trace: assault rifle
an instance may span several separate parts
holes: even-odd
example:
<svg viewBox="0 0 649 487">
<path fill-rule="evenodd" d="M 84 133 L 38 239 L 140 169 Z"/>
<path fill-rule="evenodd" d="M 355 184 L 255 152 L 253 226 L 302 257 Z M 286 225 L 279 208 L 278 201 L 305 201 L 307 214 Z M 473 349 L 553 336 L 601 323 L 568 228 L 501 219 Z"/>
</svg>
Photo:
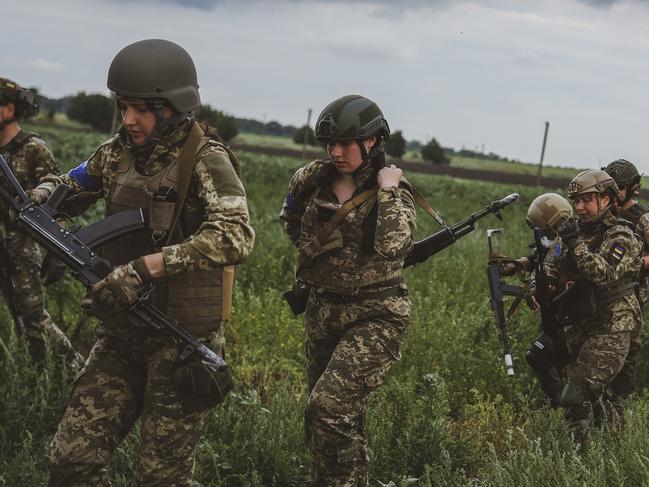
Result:
<svg viewBox="0 0 649 487">
<path fill-rule="evenodd" d="M 76 278 L 89 288 L 107 276 L 112 271 L 112 265 L 96 253 L 95 249 L 115 237 L 144 227 L 144 220 L 141 210 L 132 210 L 116 214 L 82 229 L 69 229 L 57 222 L 58 208 L 65 198 L 70 189 L 67 185 L 59 185 L 44 205 L 35 204 L 27 195 L 4 158 L 0 155 L 0 168 L 18 196 L 14 199 L 4 189 L 0 188 L 0 196 L 16 213 L 17 226 L 65 264 Z M 145 326 L 167 334 L 185 344 L 185 348 L 180 356 L 180 360 L 185 360 L 193 354 L 217 372 L 226 372 L 228 365 L 222 358 L 200 342 L 177 322 L 167 316 L 148 301 L 148 295 L 144 295 L 125 312 L 127 317 L 135 326 Z"/>
<path fill-rule="evenodd" d="M 513 193 L 503 198 L 492 202 L 482 209 L 450 227 L 446 227 L 420 241 L 415 242 L 413 247 L 404 259 L 404 268 L 419 264 L 427 260 L 432 256 L 448 247 L 464 236 L 474 231 L 476 222 L 480 219 L 490 214 L 494 214 L 498 219 L 502 220 L 501 210 L 510 204 L 516 201 L 519 197 L 518 193 Z"/>
<path fill-rule="evenodd" d="M 6 303 L 15 325 L 18 334 L 23 335 L 25 332 L 25 327 L 24 318 L 16 303 L 16 292 L 12 269 L 13 268 L 8 250 L 3 242 L 0 242 L 0 291 Z"/>
<path fill-rule="evenodd" d="M 514 260 L 503 258 L 501 254 L 495 253 L 492 239 L 494 235 L 502 233 L 503 229 L 487 229 L 487 235 L 489 250 L 489 258 L 487 268 L 487 274 L 490 291 L 490 303 L 493 314 L 498 336 L 501 343 L 507 376 L 514 376 L 515 374 L 509 341 L 507 331 L 507 319 L 511 317 L 514 311 L 525 293 L 526 287 L 509 284 L 502 280 L 501 271 L 501 265 L 504 263 L 512 263 L 515 265 L 522 265 Z M 506 316 L 504 306 L 504 297 L 513 295 L 515 298 Z"/>
</svg>

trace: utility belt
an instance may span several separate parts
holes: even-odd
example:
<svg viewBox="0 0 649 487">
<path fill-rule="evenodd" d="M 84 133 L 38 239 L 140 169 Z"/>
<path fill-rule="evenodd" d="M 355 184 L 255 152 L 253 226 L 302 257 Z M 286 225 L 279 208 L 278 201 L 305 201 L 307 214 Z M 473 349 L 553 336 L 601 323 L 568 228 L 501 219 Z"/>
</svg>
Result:
<svg viewBox="0 0 649 487">
<path fill-rule="evenodd" d="M 571 320 L 575 319 L 582 320 L 596 320 L 594 324 L 598 324 L 607 321 L 610 317 L 609 306 L 622 298 L 636 293 L 638 285 L 637 281 L 623 281 L 609 287 L 599 287 L 584 281 L 578 281 L 552 300 L 551 304 L 561 319 Z"/>
<path fill-rule="evenodd" d="M 375 300 L 381 300 L 389 297 L 404 296 L 408 293 L 405 288 L 401 286 L 404 280 L 400 278 L 380 283 L 381 287 L 386 286 L 393 286 L 380 291 L 367 291 L 372 287 L 364 287 L 358 294 L 352 295 L 347 295 L 329 291 L 319 291 L 317 295 L 322 297 L 326 300 L 335 304 L 351 304 L 370 299 Z"/>
</svg>

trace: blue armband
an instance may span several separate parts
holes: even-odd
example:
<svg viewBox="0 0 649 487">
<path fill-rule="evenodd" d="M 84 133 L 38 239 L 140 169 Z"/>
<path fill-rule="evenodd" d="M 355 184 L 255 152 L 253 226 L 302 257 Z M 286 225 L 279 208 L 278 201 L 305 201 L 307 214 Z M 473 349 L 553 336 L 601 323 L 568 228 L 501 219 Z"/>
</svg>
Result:
<svg viewBox="0 0 649 487">
<path fill-rule="evenodd" d="M 100 184 L 98 178 L 95 177 L 88 174 L 87 169 L 87 162 L 89 161 L 85 161 L 78 166 L 72 169 L 67 174 L 78 183 L 84 190 L 91 191 L 96 191 L 100 189 Z"/>
<path fill-rule="evenodd" d="M 287 193 L 285 199 L 284 204 L 289 210 L 298 211 L 301 209 L 299 203 L 292 197 L 291 192 Z"/>
</svg>

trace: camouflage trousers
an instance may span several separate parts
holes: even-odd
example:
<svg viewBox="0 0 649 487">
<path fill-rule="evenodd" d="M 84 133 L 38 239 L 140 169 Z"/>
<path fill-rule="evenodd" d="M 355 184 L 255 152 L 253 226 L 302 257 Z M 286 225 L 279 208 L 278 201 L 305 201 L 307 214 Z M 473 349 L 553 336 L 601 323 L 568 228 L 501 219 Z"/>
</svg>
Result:
<svg viewBox="0 0 649 487">
<path fill-rule="evenodd" d="M 382 384 L 389 369 L 400 356 L 400 347 L 409 320 L 410 302 L 407 296 L 398 296 L 381 299 L 366 299 L 345 304 L 333 302 L 322 294 L 311 292 L 305 313 L 307 364 L 308 370 L 309 394 L 305 417 L 305 432 L 312 459 L 311 466 L 312 485 L 316 486 L 347 487 L 368 485 L 368 468 L 367 441 L 364 421 L 366 404 L 369 394 Z"/>
<path fill-rule="evenodd" d="M 596 420 L 608 420 L 614 428 L 619 424 L 619 417 L 611 398 L 605 394 L 608 386 L 614 382 L 623 369 L 628 356 L 634 331 L 619 331 L 592 335 L 574 333 L 569 336 L 567 343 L 573 360 L 568 366 L 568 382 L 574 384 L 581 384 L 586 391 L 583 401 L 566 409 L 566 417 L 577 441 L 583 442 L 587 440 L 589 427 L 594 415 Z"/>
<path fill-rule="evenodd" d="M 49 485 L 59 487 L 110 486 L 106 467 L 114 450 L 140 418 L 140 438 L 139 459 L 135 473 L 135 484 L 139 486 L 190 486 L 193 478 L 196 448 L 210 411 L 188 414 L 184 413 L 171 378 L 181 346 L 168 339 L 146 335 L 136 339 L 125 340 L 111 336 L 100 337 L 93 347 L 86 364 L 78 378 L 57 431 L 50 445 L 48 454 L 50 473 Z M 217 353 L 219 340 L 215 338 L 208 343 Z"/>
<path fill-rule="evenodd" d="M 11 262 L 11 278 L 13 291 L 13 298 L 16 306 L 23 317 L 26 337 L 29 343 L 31 353 L 38 359 L 44 356 L 47 340 L 53 349 L 54 353 L 65 358 L 70 363 L 79 368 L 83 362 L 82 357 L 76 353 L 68 338 L 53 322 L 44 305 L 44 298 L 43 287 L 40 276 L 41 254 L 38 245 L 30 238 L 21 232 L 15 231 L 9 231 L 4 240 Z"/>
</svg>

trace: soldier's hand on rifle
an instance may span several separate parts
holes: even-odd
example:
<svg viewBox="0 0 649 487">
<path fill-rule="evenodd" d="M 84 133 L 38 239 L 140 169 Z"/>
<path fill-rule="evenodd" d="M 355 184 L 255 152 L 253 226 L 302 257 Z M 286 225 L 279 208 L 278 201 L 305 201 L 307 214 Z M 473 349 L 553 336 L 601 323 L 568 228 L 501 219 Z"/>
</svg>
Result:
<svg viewBox="0 0 649 487">
<path fill-rule="evenodd" d="M 393 163 L 389 166 L 384 167 L 377 173 L 377 181 L 381 189 L 388 189 L 398 187 L 399 183 L 400 183 L 403 172 L 400 168 L 396 167 Z"/>
<path fill-rule="evenodd" d="M 558 234 L 561 238 L 563 243 L 570 249 L 576 247 L 579 242 L 579 235 L 578 226 L 576 220 L 572 219 L 567 219 L 558 226 L 557 231 Z"/>
<path fill-rule="evenodd" d="M 93 311 L 100 317 L 108 313 L 118 314 L 128 309 L 142 296 L 149 290 L 153 278 L 142 257 L 131 262 L 117 267 L 106 277 L 93 286 L 90 293 Z"/>
<path fill-rule="evenodd" d="M 29 189 L 25 191 L 26 195 L 36 204 L 40 205 L 45 203 L 49 197 L 49 192 L 44 189 L 35 188 L 33 189 Z M 17 214 L 14 208 L 9 208 L 9 221 L 11 225 L 15 226 L 17 221 Z M 16 197 L 16 202 L 21 203 L 20 198 Z"/>
<path fill-rule="evenodd" d="M 527 301 L 528 307 L 534 311 L 536 311 L 540 310 L 540 305 L 536 297 L 536 293 L 529 293 L 527 297 Z"/>
</svg>

